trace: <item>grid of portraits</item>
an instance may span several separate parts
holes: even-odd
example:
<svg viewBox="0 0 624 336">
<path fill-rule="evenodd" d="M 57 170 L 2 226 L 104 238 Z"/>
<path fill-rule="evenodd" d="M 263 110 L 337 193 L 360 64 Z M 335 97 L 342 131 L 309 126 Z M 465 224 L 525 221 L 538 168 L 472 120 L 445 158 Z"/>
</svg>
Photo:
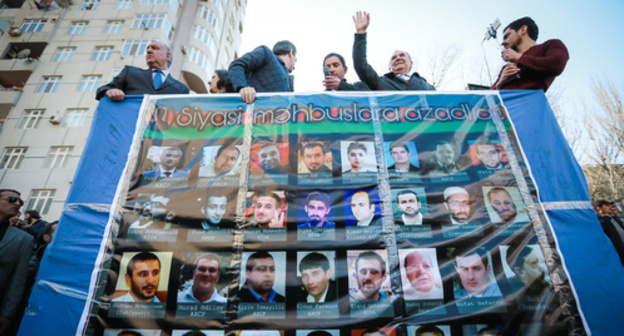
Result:
<svg viewBox="0 0 624 336">
<path fill-rule="evenodd" d="M 99 300 L 108 304 L 94 308 L 89 330 L 93 334 L 113 335 L 308 336 L 496 335 L 511 330 L 549 332 L 563 326 L 555 319 L 543 320 L 558 308 L 544 253 L 532 225 L 545 220 L 535 211 L 531 218 L 524 200 L 536 201 L 536 193 L 515 142 L 505 150 L 498 133 L 468 130 L 461 132 L 438 132 L 377 135 L 363 134 L 283 134 L 272 136 L 253 136 L 247 146 L 243 138 L 222 136 L 217 139 L 168 139 L 143 138 L 116 221 L 113 256 L 100 281 Z M 519 162 L 513 171 L 508 156 L 513 154 Z M 523 185 L 528 185 L 528 194 L 523 195 Z"/>
</svg>

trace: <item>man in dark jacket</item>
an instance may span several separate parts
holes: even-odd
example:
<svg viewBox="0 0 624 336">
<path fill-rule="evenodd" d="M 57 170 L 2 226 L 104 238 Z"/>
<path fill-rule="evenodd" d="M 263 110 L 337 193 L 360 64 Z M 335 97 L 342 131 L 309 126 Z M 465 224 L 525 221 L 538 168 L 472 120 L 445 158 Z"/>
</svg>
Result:
<svg viewBox="0 0 624 336">
<path fill-rule="evenodd" d="M 377 72 L 368 64 L 366 52 L 366 30 L 370 22 L 370 15 L 366 12 L 357 12 L 353 18 L 356 28 L 353 50 L 353 57 L 355 69 L 360 79 L 372 90 L 434 90 L 436 89 L 416 72 L 409 74 L 413 63 L 411 57 L 407 52 L 399 50 L 394 52 L 390 61 L 390 67 L 391 71 L 383 76 L 378 76 Z"/>
<path fill-rule="evenodd" d="M 624 267 L 624 224 L 618 216 L 618 211 L 613 202 L 602 199 L 596 202 L 594 208 L 598 216 L 599 221 L 606 236 L 611 240 L 614 247 L 620 258 L 622 264 Z"/>
<path fill-rule="evenodd" d="M 348 83 L 344 77 L 347 71 L 347 67 L 343 56 L 336 53 L 331 53 L 324 57 L 323 67 L 329 69 L 329 76 L 325 76 L 323 83 L 327 91 L 333 91 L 337 90 L 344 91 L 365 91 L 369 90 L 365 83 L 361 82 L 357 82 L 352 84 Z"/>
<path fill-rule="evenodd" d="M 252 103 L 255 99 L 256 92 L 280 92 L 293 91 L 293 86 L 289 75 L 294 69 L 297 60 L 296 55 L 296 47 L 290 42 L 285 40 L 276 43 L 272 52 L 267 46 L 261 46 L 246 54 L 232 62 L 229 67 L 229 74 L 233 87 L 236 92 L 240 92 L 243 101 L 248 104 Z"/>
<path fill-rule="evenodd" d="M 26 224 L 21 227 L 24 230 L 30 234 L 36 239 L 45 229 L 45 228 L 48 223 L 44 221 L 37 210 L 29 210 L 25 212 L 24 217 Z"/>
<path fill-rule="evenodd" d="M 189 88 L 182 83 L 172 78 L 168 70 L 173 60 L 170 48 L 162 42 L 156 41 L 151 41 L 148 45 L 146 49 L 145 59 L 149 69 L 142 69 L 132 66 L 125 66 L 123 70 L 109 83 L 98 88 L 95 99 L 99 100 L 106 95 L 110 100 L 119 102 L 124 100 L 126 95 L 161 94 L 185 94 L 189 93 Z"/>
</svg>

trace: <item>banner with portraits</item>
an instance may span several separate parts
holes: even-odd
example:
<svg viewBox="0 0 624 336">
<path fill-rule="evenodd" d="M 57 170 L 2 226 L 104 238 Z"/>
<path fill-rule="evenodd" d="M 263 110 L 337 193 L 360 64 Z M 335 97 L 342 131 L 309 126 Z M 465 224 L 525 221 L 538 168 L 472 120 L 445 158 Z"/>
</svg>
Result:
<svg viewBox="0 0 624 336">
<path fill-rule="evenodd" d="M 116 164 L 122 167 L 92 274 L 77 333 L 90 335 L 333 336 L 497 335 L 509 334 L 546 335 L 587 328 L 552 227 L 539 198 L 536 183 L 503 100 L 496 92 L 450 94 L 359 94 L 261 95 L 253 105 L 243 105 L 238 95 L 210 96 L 150 96 L 142 102 L 126 162 Z"/>
</svg>

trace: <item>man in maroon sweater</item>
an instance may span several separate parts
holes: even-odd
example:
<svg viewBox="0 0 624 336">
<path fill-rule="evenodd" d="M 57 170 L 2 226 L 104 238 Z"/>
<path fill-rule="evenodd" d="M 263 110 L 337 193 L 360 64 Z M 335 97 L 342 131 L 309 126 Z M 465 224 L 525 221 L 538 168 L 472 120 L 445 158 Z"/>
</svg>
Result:
<svg viewBox="0 0 624 336">
<path fill-rule="evenodd" d="M 562 73 L 569 58 L 567 47 L 558 39 L 549 40 L 541 44 L 537 44 L 538 28 L 535 22 L 529 17 L 524 17 L 510 23 L 504 30 L 504 35 L 502 44 L 505 49 L 501 53 L 503 60 L 508 62 L 501 70 L 497 79 L 490 89 L 497 90 L 547 90 L 557 76 Z"/>
</svg>

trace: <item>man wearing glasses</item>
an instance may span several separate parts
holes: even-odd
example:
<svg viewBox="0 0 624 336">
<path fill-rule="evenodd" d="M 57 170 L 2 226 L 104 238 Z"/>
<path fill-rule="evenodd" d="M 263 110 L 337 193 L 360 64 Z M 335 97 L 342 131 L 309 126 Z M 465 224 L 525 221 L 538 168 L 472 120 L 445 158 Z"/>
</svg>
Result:
<svg viewBox="0 0 624 336">
<path fill-rule="evenodd" d="M 443 224 L 447 224 L 458 225 L 467 224 L 471 213 L 470 198 L 467 190 L 461 187 L 452 186 L 454 187 L 449 187 L 444 190 L 444 206 L 448 213 L 448 217 Z"/>
<path fill-rule="evenodd" d="M 28 268 L 33 244 L 33 237 L 29 234 L 15 227 L 10 225 L 10 219 L 19 213 L 21 207 L 24 203 L 19 192 L 15 190 L 7 189 L 0 189 L 0 307 L 0 335 L 4 335 L 9 329 L 13 319 L 23 298 L 26 288 Z"/>
</svg>

